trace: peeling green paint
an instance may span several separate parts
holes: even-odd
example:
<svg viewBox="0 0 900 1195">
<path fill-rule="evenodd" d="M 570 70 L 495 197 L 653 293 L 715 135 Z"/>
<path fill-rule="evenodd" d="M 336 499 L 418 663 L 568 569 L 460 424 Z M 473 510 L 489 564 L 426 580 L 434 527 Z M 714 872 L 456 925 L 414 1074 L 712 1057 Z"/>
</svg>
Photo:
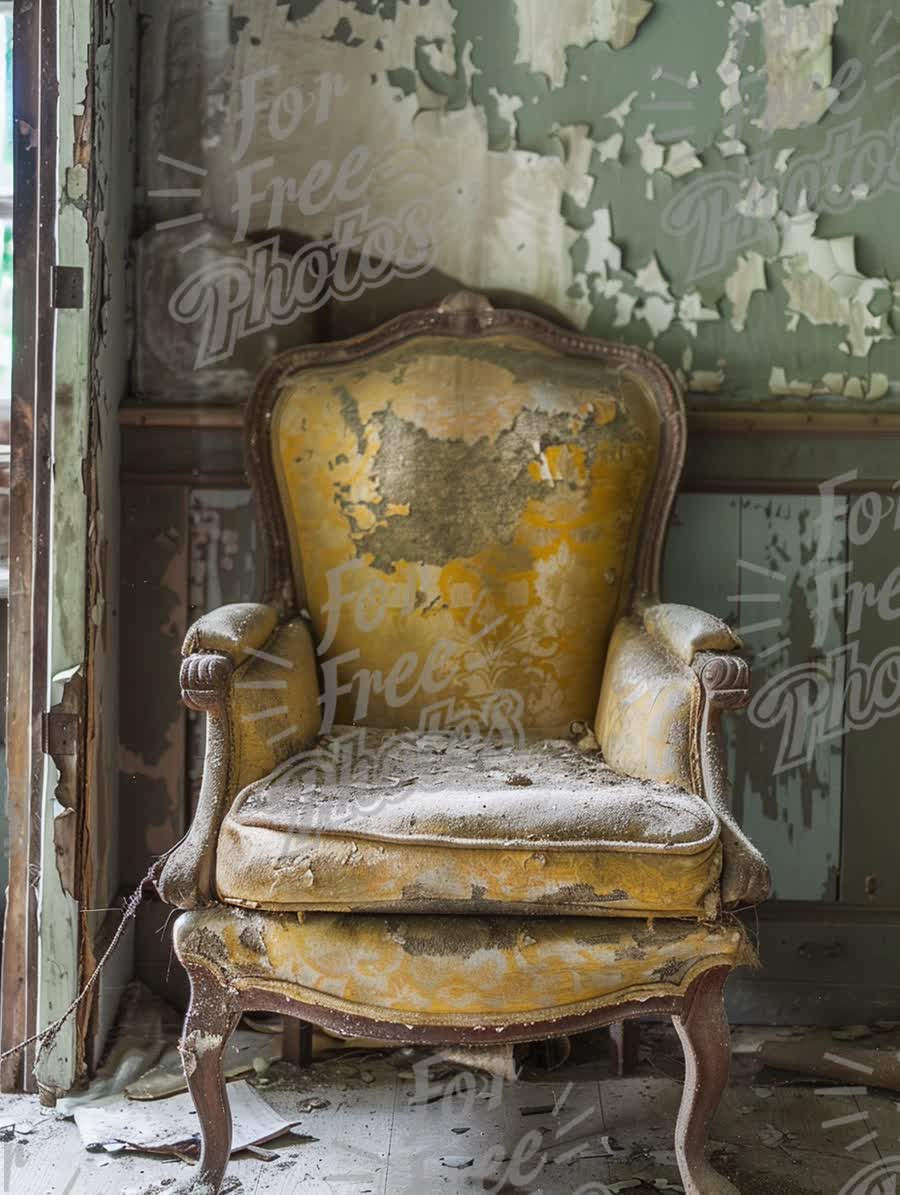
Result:
<svg viewBox="0 0 900 1195">
<path fill-rule="evenodd" d="M 288 8 L 287 19 L 293 21 L 298 21 L 303 19 L 315 11 L 323 2 L 323 0 L 277 0 L 278 5 L 286 5 Z"/>
<path fill-rule="evenodd" d="M 658 140 L 670 141 L 680 132 L 703 157 L 702 173 L 739 175 L 746 159 L 724 157 L 717 145 L 727 121 L 720 108 L 721 81 L 717 73 L 728 38 L 728 7 L 706 9 L 702 24 L 687 20 L 675 5 L 660 5 L 629 47 L 617 52 L 600 43 L 567 49 L 567 77 L 563 87 L 553 88 L 546 77 L 518 60 L 519 37 L 514 0 L 497 0 L 488 7 L 473 0 L 452 0 L 457 16 L 454 27 L 455 75 L 439 74 L 417 50 L 415 66 L 424 85 L 458 107 L 464 82 L 463 57 L 469 47 L 473 69 L 468 98 L 485 112 L 490 147 L 509 143 L 509 122 L 500 116 L 497 93 L 522 101 L 515 115 L 514 145 L 519 149 L 560 156 L 556 128 L 585 123 L 595 141 L 611 135 L 619 125 L 608 115 L 636 84 L 640 94 L 624 122 L 624 161 L 600 163 L 595 152 L 590 169 L 596 180 L 587 203 L 581 207 L 564 195 L 561 214 L 574 229 L 585 230 L 599 205 L 611 208 L 616 241 L 623 251 L 621 269 L 609 271 L 609 278 L 641 298 L 633 275 L 656 251 L 676 297 L 688 292 L 689 245 L 660 229 L 661 209 L 688 184 L 655 174 L 653 200 L 646 195 L 646 175 L 636 162 L 635 141 L 651 123 Z M 739 332 L 725 319 L 700 326 L 695 335 L 674 321 L 653 346 L 676 368 L 686 347 L 692 348 L 694 370 L 725 372 L 723 399 L 760 400 L 769 395 L 769 364 L 776 361 L 788 377 L 801 379 L 816 387 L 830 371 L 864 379 L 877 370 L 896 377 L 896 344 L 876 344 L 866 359 L 849 358 L 839 349 L 845 331 L 833 325 L 814 326 L 803 317 L 795 333 L 785 330 L 790 305 L 783 262 L 771 260 L 772 228 L 760 219 L 758 233 L 741 247 L 765 254 L 770 283 L 755 304 L 752 320 Z M 884 195 L 857 204 L 846 217 L 822 216 L 819 236 L 857 235 L 862 272 L 884 272 L 880 227 L 892 196 Z M 841 117 L 829 112 L 819 125 L 769 133 L 744 120 L 740 131 L 751 159 L 756 155 L 765 169 L 789 146 L 797 157 L 818 151 Z M 855 57 L 875 75 L 872 25 L 889 10 L 882 4 L 876 13 L 844 10 L 839 28 L 842 63 Z M 651 331 L 639 318 L 620 328 L 615 326 L 616 300 L 592 294 L 589 274 L 581 291 L 592 298 L 587 331 L 648 345 Z M 703 301 L 730 314 L 724 283 L 736 265 L 736 252 L 697 286 Z M 895 97 L 869 87 L 860 132 L 887 126 L 893 116 Z M 746 76 L 759 75 L 765 63 L 760 23 L 754 24 L 740 55 Z M 571 250 L 574 278 L 585 272 L 586 246 L 578 239 Z M 750 88 L 745 95 L 751 114 L 764 110 L 765 87 Z M 871 310 L 882 314 L 893 305 L 888 291 Z M 696 69 L 700 86 L 689 91 L 681 82 Z M 900 277 L 900 259 L 890 263 Z"/>
<path fill-rule="evenodd" d="M 264 62 L 277 62 L 285 84 L 289 70 L 338 69 L 348 84 L 346 102 L 316 134 L 317 152 L 338 154 L 343 125 L 377 157 L 407 136 L 421 166 L 424 190 L 454 185 L 439 176 L 439 157 L 460 153 L 459 208 L 448 207 L 436 234 L 454 243 L 434 269 L 456 283 L 511 291 L 510 278 L 523 278 L 519 302 L 542 302 L 594 335 L 651 346 L 698 391 L 702 405 L 822 406 L 837 391 L 844 406 L 900 406 L 897 329 L 900 294 L 900 246 L 882 234 L 892 223 L 897 196 L 883 186 L 857 190 L 846 211 L 821 211 L 814 234 L 818 244 L 852 237 L 859 279 L 884 279 L 855 312 L 884 338 L 872 343 L 860 327 L 850 339 L 841 312 L 824 300 L 843 280 L 812 278 L 805 298 L 798 298 L 798 261 L 783 254 L 787 223 L 801 211 L 797 168 L 812 156 L 836 156 L 830 140 L 850 129 L 853 146 L 892 128 L 900 85 L 884 55 L 900 40 L 900 23 L 886 0 L 864 6 L 820 0 L 787 6 L 763 1 L 704 6 L 702 17 L 673 2 L 629 6 L 637 33 L 617 50 L 599 38 L 587 45 L 578 0 L 556 5 L 536 27 L 525 0 L 435 0 L 425 6 L 412 0 L 289 0 L 272 8 L 235 0 L 232 24 L 236 44 L 232 83 Z M 776 52 L 779 23 L 797 9 L 838 13 L 835 33 L 826 20 L 813 63 Z M 676 230 L 674 223 L 720 201 L 728 208 L 722 255 L 696 273 L 694 233 Z M 780 127 L 768 78 L 795 100 L 807 85 L 820 96 L 830 71 L 838 85 L 821 120 L 802 128 Z M 753 252 L 763 258 L 763 285 L 756 288 L 746 322 L 734 302 L 734 273 Z M 223 159 L 210 170 L 208 207 L 221 224 L 227 220 L 234 167 Z M 615 255 L 597 263 L 584 237 L 607 210 Z M 669 288 L 666 294 L 649 293 L 638 276 L 655 255 Z M 296 215 L 291 233 L 328 236 L 331 216 L 317 224 Z M 290 147 L 276 147 L 281 173 L 302 169 Z M 425 280 L 404 283 L 409 309 L 429 290 Z M 595 5 L 591 21 L 621 11 L 609 1 Z M 690 313 L 699 303 L 720 318 L 697 321 Z M 203 160 L 200 137 L 193 155 L 179 142 L 183 160 Z M 737 196 L 745 209 L 741 222 L 732 207 Z M 537 264 L 517 269 L 516 255 Z M 390 185 L 378 198 L 390 208 Z"/>
</svg>

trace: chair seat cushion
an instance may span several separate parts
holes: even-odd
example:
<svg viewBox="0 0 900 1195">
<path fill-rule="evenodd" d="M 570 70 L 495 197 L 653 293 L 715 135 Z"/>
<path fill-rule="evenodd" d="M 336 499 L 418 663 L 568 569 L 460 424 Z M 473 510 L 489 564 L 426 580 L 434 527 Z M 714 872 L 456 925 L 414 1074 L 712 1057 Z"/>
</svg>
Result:
<svg viewBox="0 0 900 1195">
<path fill-rule="evenodd" d="M 294 916 L 216 906 L 180 916 L 173 935 L 178 956 L 185 965 L 206 967 L 231 988 L 264 990 L 345 1016 L 409 1026 L 424 1025 L 491 1027 L 492 1035 L 520 1024 L 520 1041 L 535 1037 L 534 1022 L 579 1015 L 620 1003 L 684 995 L 693 980 L 711 967 L 753 964 L 756 955 L 737 919 L 710 924 L 693 921 L 643 922 L 635 919 L 564 917 L 469 917 L 357 915 L 310 913 L 301 922 Z M 338 1031 L 352 1034 L 356 1029 L 331 1021 Z"/>
<path fill-rule="evenodd" d="M 674 787 L 629 779 L 606 766 L 596 751 L 581 751 L 573 742 L 544 739 L 513 745 L 464 739 L 445 734 L 375 732 L 369 729 L 334 735 L 241 791 L 223 822 L 217 851 L 216 884 L 220 900 L 250 907 L 278 910 L 481 913 L 489 910 L 703 918 L 716 916 L 722 855 L 717 817 L 703 799 Z"/>
</svg>

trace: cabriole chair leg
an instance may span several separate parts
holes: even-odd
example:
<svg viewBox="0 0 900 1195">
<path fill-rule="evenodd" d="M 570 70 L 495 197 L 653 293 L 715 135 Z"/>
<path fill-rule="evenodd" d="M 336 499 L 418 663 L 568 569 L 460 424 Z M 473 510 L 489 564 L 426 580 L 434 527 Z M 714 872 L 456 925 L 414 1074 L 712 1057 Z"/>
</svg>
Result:
<svg viewBox="0 0 900 1195">
<path fill-rule="evenodd" d="M 191 989 L 191 998 L 179 1047 L 188 1085 L 198 1116 L 202 1143 L 197 1190 L 214 1195 L 219 1192 L 230 1157 L 232 1137 L 232 1120 L 223 1067 L 223 1058 L 226 1045 L 239 1020 L 240 1010 L 228 997 L 227 992 L 204 967 L 188 967 Z"/>
<path fill-rule="evenodd" d="M 739 1191 L 731 1182 L 714 1170 L 705 1155 L 708 1132 L 728 1080 L 730 1064 L 730 1031 L 724 1008 L 723 989 L 729 968 L 715 968 L 703 975 L 693 988 L 687 1013 L 672 1018 L 683 1047 L 686 1069 L 682 1099 L 677 1123 L 675 1144 L 678 1163 L 686 1195 L 739 1195 Z"/>
</svg>

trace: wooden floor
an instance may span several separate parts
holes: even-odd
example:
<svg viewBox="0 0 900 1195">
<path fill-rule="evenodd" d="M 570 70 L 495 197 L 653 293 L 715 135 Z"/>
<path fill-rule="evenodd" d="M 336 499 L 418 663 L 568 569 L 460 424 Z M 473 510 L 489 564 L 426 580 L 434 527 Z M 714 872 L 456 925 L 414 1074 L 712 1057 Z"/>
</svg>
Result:
<svg viewBox="0 0 900 1195">
<path fill-rule="evenodd" d="M 269 1145 L 279 1156 L 267 1162 L 246 1155 L 233 1159 L 229 1173 L 239 1182 L 225 1189 L 252 1195 L 412 1195 L 482 1191 L 594 1195 L 681 1190 L 671 1143 L 680 1090 L 677 1057 L 660 1030 L 653 1051 L 634 1078 L 608 1078 L 604 1061 L 571 1061 L 555 1072 L 532 1071 L 517 1083 L 501 1083 L 434 1063 L 412 1069 L 424 1055 L 350 1056 L 318 1063 L 303 1072 L 279 1063 L 258 1086 L 259 1094 L 287 1118 L 303 1117 L 296 1136 Z M 891 1172 L 889 1159 L 899 1154 L 900 1112 L 894 1100 L 882 1094 L 817 1085 L 785 1086 L 775 1072 L 759 1076 L 748 1055 L 736 1055 L 732 1081 L 713 1131 L 713 1158 L 745 1195 L 881 1195 L 896 1191 L 900 1169 Z M 19 1118 L 15 1138 L 0 1145 L 0 1191 L 21 1195 L 114 1195 L 191 1190 L 189 1164 L 135 1155 L 87 1154 L 72 1122 L 60 1121 L 27 1097 L 0 1097 L 0 1114 L 14 1108 Z M 865 1174 L 866 1167 L 882 1168 L 883 1182 Z"/>
</svg>

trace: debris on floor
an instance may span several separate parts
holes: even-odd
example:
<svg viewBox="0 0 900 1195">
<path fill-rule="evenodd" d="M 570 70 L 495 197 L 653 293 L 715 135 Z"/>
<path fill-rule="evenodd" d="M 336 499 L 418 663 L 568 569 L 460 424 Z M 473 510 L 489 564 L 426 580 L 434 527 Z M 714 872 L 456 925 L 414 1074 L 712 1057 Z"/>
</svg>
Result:
<svg viewBox="0 0 900 1195">
<path fill-rule="evenodd" d="M 74 1118 L 85 1147 L 90 1152 L 132 1150 L 194 1158 L 199 1154 L 199 1128 L 196 1112 L 190 1096 L 186 1093 L 149 1103 L 136 1115 L 134 1105 L 124 1098 L 79 1107 L 75 1111 Z M 279 1115 L 243 1080 L 229 1084 L 229 1094 L 233 1117 L 232 1154 L 283 1136 L 298 1120 L 288 1121 Z"/>
<path fill-rule="evenodd" d="M 793 1146 L 797 1146 L 799 1142 L 795 1134 L 787 1132 L 767 1123 L 758 1133 L 761 1143 L 768 1148 L 775 1148 Z"/>
<path fill-rule="evenodd" d="M 853 1083 L 900 1092 L 900 1059 L 895 1048 L 886 1046 L 882 1049 L 858 1045 L 851 1041 L 823 1041 L 820 1034 L 807 1037 L 764 1041 L 759 1049 L 758 1060 L 761 1065 L 803 1076 Z"/>
<path fill-rule="evenodd" d="M 461 1068 L 485 1072 L 509 1082 L 515 1081 L 518 1072 L 514 1056 L 514 1047 L 510 1045 L 491 1046 L 447 1047 L 442 1053 L 448 1062 L 458 1064 Z"/>
<path fill-rule="evenodd" d="M 302 1069 L 283 1061 L 228 1085 L 231 1100 L 250 1087 L 291 1132 L 233 1155 L 222 1195 L 284 1195 L 288 1191 L 352 1191 L 359 1195 L 465 1195 L 483 1183 L 490 1190 L 543 1190 L 546 1195 L 569 1195 L 578 1190 L 614 1195 L 679 1195 L 682 1189 L 672 1140 L 684 1076 L 679 1041 L 669 1025 L 649 1023 L 644 1027 L 649 1051 L 634 1076 L 613 1080 L 604 1039 L 598 1034 L 589 1050 L 577 1038 L 571 1059 L 557 1071 L 528 1065 L 514 1084 L 449 1063 L 443 1053 L 410 1048 L 381 1051 L 340 1049 Z M 859 1138 L 877 1130 L 884 1141 L 896 1135 L 896 1096 L 871 1090 L 860 1096 L 846 1093 L 846 1081 L 822 1091 L 823 1080 L 795 1083 L 786 1071 L 760 1075 L 756 1053 L 737 1052 L 709 1148 L 712 1162 L 744 1195 L 835 1195 L 839 1190 L 874 1193 L 873 1176 L 887 1191 L 896 1174 L 879 1161 L 875 1142 L 863 1143 Z M 13 1134 L 2 1152 L 11 1192 L 36 1195 L 203 1195 L 196 1163 L 196 1120 L 183 1103 L 175 1137 L 189 1137 L 181 1154 L 148 1152 L 157 1142 L 114 1130 L 119 1145 L 90 1152 L 77 1126 L 27 1096 L 0 1096 L 0 1132 Z M 817 1040 L 832 1053 L 854 1045 L 833 1040 L 831 1030 L 814 1030 L 798 1036 L 771 1027 L 742 1035 L 749 1040 Z M 130 1127 L 187 1096 L 137 1103 L 121 1094 L 108 1102 L 127 1107 Z"/>
<path fill-rule="evenodd" d="M 851 1025 L 832 1031 L 832 1039 L 840 1041 L 851 1041 L 862 1040 L 873 1036 L 873 1030 L 867 1025 Z"/>
<path fill-rule="evenodd" d="M 119 1094 L 158 1063 L 169 1044 L 175 1045 L 179 1036 L 181 1019 L 173 1009 L 154 995 L 141 983 L 136 981 L 129 985 L 123 997 L 118 1020 L 110 1047 L 94 1079 L 87 1089 L 57 1101 L 56 1110 L 61 1116 L 71 1116 L 77 1107 Z"/>
<path fill-rule="evenodd" d="M 645 1188 L 672 1193 L 679 1192 L 683 1195 L 684 1187 L 670 1182 L 666 1179 L 641 1176 L 610 1184 L 606 1184 L 603 1190 L 611 1195 L 619 1195 L 624 1192 Z"/>
<path fill-rule="evenodd" d="M 239 1028 L 233 1034 L 227 1045 L 224 1060 L 224 1072 L 227 1080 L 251 1073 L 264 1074 L 271 1064 L 282 1057 L 282 1034 L 270 1034 Z M 154 1100 L 187 1091 L 182 1062 L 176 1044 L 167 1047 L 157 1064 L 125 1088 L 125 1095 L 131 1100 Z"/>
<path fill-rule="evenodd" d="M 198 1182 L 195 1178 L 179 1181 L 173 1178 L 166 1179 L 148 1186 L 126 1188 L 121 1195 L 243 1195 L 245 1189 L 240 1181 L 226 1176 L 224 1182 L 217 1193 L 210 1184 Z"/>
<path fill-rule="evenodd" d="M 76 1108 L 122 1094 L 133 1100 L 155 1100 L 187 1091 L 181 1057 L 177 1049 L 183 1018 L 181 1014 L 156 996 L 142 983 L 134 981 L 126 990 L 112 1043 L 102 1064 L 88 1088 L 56 1101 L 57 1115 L 71 1118 Z M 283 1055 L 281 1017 L 247 1013 L 229 1040 L 224 1059 L 224 1069 L 227 1080 L 253 1074 L 263 1076 Z M 313 1058 L 321 1058 L 383 1050 L 385 1042 L 339 1038 L 316 1028 L 313 1034 Z"/>
</svg>

